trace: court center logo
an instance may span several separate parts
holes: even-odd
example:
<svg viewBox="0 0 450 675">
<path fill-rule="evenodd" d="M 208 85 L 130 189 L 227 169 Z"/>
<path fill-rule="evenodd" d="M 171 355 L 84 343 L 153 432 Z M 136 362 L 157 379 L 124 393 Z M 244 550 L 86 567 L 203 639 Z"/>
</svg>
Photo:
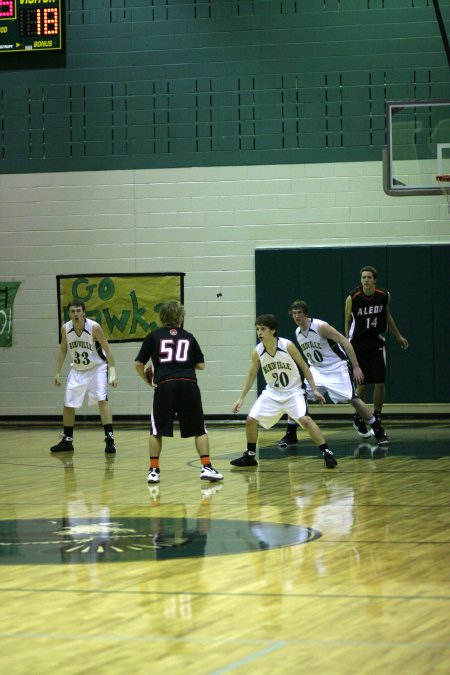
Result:
<svg viewBox="0 0 450 675">
<path fill-rule="evenodd" d="M 202 518 L 170 517 L 157 516 L 113 519 L 107 518 L 75 518 L 64 516 L 60 519 L 0 520 L 0 564 L 6 565 L 107 563 L 186 558 L 226 555 L 293 546 L 310 542 L 322 536 L 319 531 L 304 527 L 266 522 L 230 520 L 210 520 Z"/>
</svg>

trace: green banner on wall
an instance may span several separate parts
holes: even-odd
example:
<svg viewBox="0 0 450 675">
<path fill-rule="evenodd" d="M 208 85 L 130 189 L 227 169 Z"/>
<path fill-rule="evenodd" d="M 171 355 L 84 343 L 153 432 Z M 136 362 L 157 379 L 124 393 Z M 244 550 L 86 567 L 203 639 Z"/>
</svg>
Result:
<svg viewBox="0 0 450 675">
<path fill-rule="evenodd" d="M 19 281 L 0 281 L 0 347 L 12 347 L 13 308 L 13 305 L 15 297 L 21 282 Z"/>
<path fill-rule="evenodd" d="M 69 320 L 67 305 L 73 299 L 82 301 L 86 308 L 86 316 L 98 322 L 102 327 L 107 339 L 111 342 L 141 341 L 149 332 L 159 327 L 158 318 L 159 307 L 163 302 L 174 300 L 183 303 L 184 287 L 184 273 L 151 273 L 147 274 L 114 274 L 57 275 L 58 313 L 59 326 Z"/>
</svg>

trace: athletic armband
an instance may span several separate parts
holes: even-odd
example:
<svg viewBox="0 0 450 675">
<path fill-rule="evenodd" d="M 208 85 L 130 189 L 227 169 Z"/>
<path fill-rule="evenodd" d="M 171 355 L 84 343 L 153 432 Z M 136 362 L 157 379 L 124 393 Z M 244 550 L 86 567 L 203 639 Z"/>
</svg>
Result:
<svg viewBox="0 0 450 675">
<path fill-rule="evenodd" d="M 116 371 L 115 367 L 109 367 L 109 384 L 112 384 L 116 379 Z"/>
</svg>

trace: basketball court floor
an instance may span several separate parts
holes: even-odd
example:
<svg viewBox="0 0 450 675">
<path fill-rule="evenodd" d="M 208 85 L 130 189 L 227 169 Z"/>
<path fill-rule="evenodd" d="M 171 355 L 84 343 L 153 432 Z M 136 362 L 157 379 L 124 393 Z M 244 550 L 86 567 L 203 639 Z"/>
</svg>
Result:
<svg viewBox="0 0 450 675">
<path fill-rule="evenodd" d="M 192 440 L 165 439 L 161 460 L 161 484 L 147 487 L 147 429 L 116 427 L 117 456 L 105 459 L 102 427 L 75 427 L 75 453 L 51 455 L 48 448 L 59 439 L 56 429 L 0 428 L 0 498 L 1 628 L 0 673 L 70 674 L 179 673 L 191 675 L 216 675 L 220 673 L 391 674 L 427 675 L 450 672 L 450 428 L 449 419 L 385 420 L 391 442 L 388 451 L 382 451 L 371 441 L 361 441 L 347 419 L 319 423 L 340 464 L 329 471 L 306 434 L 300 431 L 298 445 L 280 451 L 276 441 L 284 434 L 284 426 L 260 433 L 259 462 L 257 469 L 233 469 L 229 462 L 246 448 L 244 424 L 213 426 L 209 429 L 213 464 L 225 477 L 222 484 L 201 483 L 199 465 Z"/>
</svg>

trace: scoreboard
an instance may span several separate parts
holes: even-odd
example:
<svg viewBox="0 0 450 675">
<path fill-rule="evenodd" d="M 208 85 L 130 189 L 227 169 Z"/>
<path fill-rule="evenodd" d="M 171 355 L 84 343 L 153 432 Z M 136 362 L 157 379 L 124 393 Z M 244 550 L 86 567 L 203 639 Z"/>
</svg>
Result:
<svg viewBox="0 0 450 675">
<path fill-rule="evenodd" d="M 2 53 L 14 53 L 59 51 L 63 50 L 63 15 L 62 0 L 0 0 L 0 61 Z"/>
</svg>

